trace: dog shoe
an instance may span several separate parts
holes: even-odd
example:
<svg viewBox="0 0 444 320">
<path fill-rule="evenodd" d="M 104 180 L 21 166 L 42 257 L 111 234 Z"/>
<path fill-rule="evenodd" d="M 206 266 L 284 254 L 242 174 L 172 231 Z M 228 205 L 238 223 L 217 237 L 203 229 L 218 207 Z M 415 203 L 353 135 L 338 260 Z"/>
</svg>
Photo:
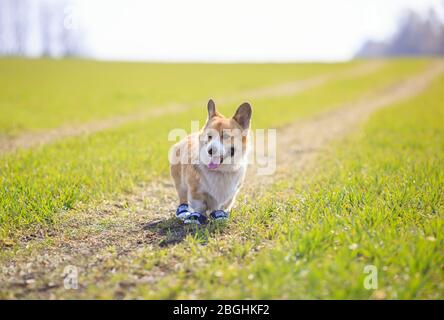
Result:
<svg viewBox="0 0 444 320">
<path fill-rule="evenodd" d="M 197 212 L 193 213 L 191 213 L 191 215 L 186 219 L 184 221 L 185 224 L 194 224 L 201 225 L 206 223 L 207 221 L 207 217 L 204 215 Z"/>
<path fill-rule="evenodd" d="M 190 217 L 191 213 L 189 210 L 188 204 L 180 204 L 177 209 L 176 212 L 176 217 L 182 220 L 184 220 Z"/>
<path fill-rule="evenodd" d="M 212 212 L 211 211 L 210 217 L 215 220 L 219 221 L 226 220 L 229 218 L 229 213 L 222 210 L 216 210 Z"/>
</svg>

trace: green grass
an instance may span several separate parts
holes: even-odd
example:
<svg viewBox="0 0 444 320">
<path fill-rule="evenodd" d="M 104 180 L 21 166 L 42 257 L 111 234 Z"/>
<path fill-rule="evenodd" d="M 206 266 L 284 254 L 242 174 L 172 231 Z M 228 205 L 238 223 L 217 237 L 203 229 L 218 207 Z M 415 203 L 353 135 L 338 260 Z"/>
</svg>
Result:
<svg viewBox="0 0 444 320">
<path fill-rule="evenodd" d="M 232 220 L 226 225 L 213 224 L 190 233 L 183 242 L 165 247 L 140 248 L 120 262 L 112 254 L 108 265 L 99 268 L 101 286 L 92 285 L 77 294 L 86 297 L 112 297 L 177 298 L 353 298 L 444 299 L 444 219 L 444 174 L 442 168 L 444 161 L 444 76 L 419 96 L 377 112 L 359 131 L 327 148 L 321 155 L 312 171 L 301 176 L 290 176 L 254 199 L 244 194 L 239 201 L 239 209 L 232 212 Z M 344 70 L 360 62 L 342 65 L 159 65 L 105 63 L 82 61 L 48 61 L 0 60 L 0 113 L 0 132 L 14 134 L 29 130 L 39 130 L 121 114 L 173 101 L 180 102 L 204 101 L 208 96 L 233 94 L 246 89 L 299 79 L 323 73 Z M 166 176 L 168 169 L 167 152 L 171 144 L 165 141 L 169 130 L 178 127 L 188 129 L 190 120 L 205 120 L 205 106 L 196 104 L 188 111 L 135 122 L 88 136 L 68 138 L 54 144 L 0 156 L 0 240 L 16 237 L 29 228 L 45 226 L 52 229 L 63 211 L 94 206 L 100 201 L 117 197 L 141 184 Z M 254 115 L 253 123 L 255 128 L 280 126 L 295 120 L 312 117 L 345 103 L 349 103 L 424 69 L 429 60 L 390 60 L 381 70 L 351 79 L 337 79 L 324 85 L 293 96 L 252 100 Z M 122 294 L 119 285 L 132 277 L 137 269 L 162 273 L 160 280 L 147 285 L 127 286 Z M 378 268 L 378 290 L 366 290 L 363 284 L 367 264 Z M 120 220 L 109 217 L 96 226 L 105 230 Z M 233 112 L 236 106 L 230 103 L 220 108 L 227 115 Z M 94 269 L 80 277 L 96 278 Z M 116 273 L 106 274 L 107 267 L 117 269 Z M 40 244 L 53 241 L 50 237 Z"/>
<path fill-rule="evenodd" d="M 167 152 L 171 144 L 166 139 L 168 132 L 173 128 L 188 128 L 191 120 L 200 119 L 202 124 L 206 116 L 205 106 L 196 106 L 185 112 L 128 124 L 113 130 L 109 130 L 86 137 L 69 138 L 55 144 L 0 157 L 0 238 L 14 237 L 17 232 L 30 226 L 51 225 L 60 212 L 84 205 L 92 205 L 101 200 L 114 197 L 123 192 L 130 191 L 138 184 L 147 182 L 168 172 Z M 291 97 L 258 100 L 253 102 L 255 127 L 271 127 L 281 125 L 293 120 L 315 115 L 319 112 L 352 100 L 404 76 L 421 71 L 427 65 L 427 60 L 401 60 L 390 62 L 383 68 L 375 73 L 352 79 L 343 79 Z M 220 108 L 226 113 L 230 109 L 234 112 L 234 105 Z M 331 67 L 327 66 L 325 70 L 329 71 Z"/>
<path fill-rule="evenodd" d="M 205 232 L 189 235 L 182 244 L 155 252 L 144 250 L 133 264 L 139 264 L 148 269 L 171 270 L 156 285 L 138 286 L 127 292 L 127 297 L 162 298 L 240 298 L 267 299 L 271 298 L 352 299 L 382 298 L 395 299 L 444 299 L 444 219 L 444 172 L 442 168 L 444 161 L 444 76 L 423 93 L 407 102 L 397 104 L 374 114 L 361 130 L 337 143 L 319 159 L 320 165 L 311 179 L 303 177 L 281 182 L 259 199 L 250 200 L 233 214 L 232 222 L 224 229 L 217 229 L 210 235 Z M 378 290 L 368 290 L 363 286 L 365 265 L 375 265 L 378 270 Z M 125 275 L 117 274 L 111 278 L 117 280 Z"/>
<path fill-rule="evenodd" d="M 353 67 L 363 62 L 359 61 L 343 64 L 188 64 L 109 63 L 77 60 L 38 60 L 0 59 L 0 128 L 0 134 L 12 135 L 31 130 L 39 130 L 56 127 L 66 124 L 76 124 L 91 120 L 148 109 L 169 103 L 187 103 L 206 100 L 211 97 L 233 94 L 248 89 L 303 79 L 327 72 L 333 72 Z"/>
<path fill-rule="evenodd" d="M 382 89 L 395 82 L 408 77 L 417 73 L 424 69 L 429 62 L 426 60 L 401 60 L 391 61 L 374 73 L 362 76 L 340 79 L 327 83 L 321 90 L 315 89 L 306 91 L 294 96 L 263 99 L 257 103 L 253 102 L 256 106 L 255 113 L 254 125 L 259 128 L 265 128 L 285 125 L 294 121 L 294 119 L 300 119 L 312 116 L 315 113 L 331 110 L 348 102 L 354 101 L 373 93 L 377 94 Z"/>
</svg>

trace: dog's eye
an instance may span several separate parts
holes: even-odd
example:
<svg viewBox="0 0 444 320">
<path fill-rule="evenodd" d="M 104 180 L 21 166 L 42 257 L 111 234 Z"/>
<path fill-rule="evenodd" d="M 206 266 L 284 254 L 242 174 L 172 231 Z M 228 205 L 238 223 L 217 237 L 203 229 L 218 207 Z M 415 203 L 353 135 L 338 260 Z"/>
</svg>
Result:
<svg viewBox="0 0 444 320">
<path fill-rule="evenodd" d="M 233 147 L 231 147 L 230 152 L 231 157 L 233 157 L 235 153 L 235 148 Z"/>
<path fill-rule="evenodd" d="M 212 138 L 212 135 L 208 135 L 208 140 L 209 142 Z"/>
</svg>

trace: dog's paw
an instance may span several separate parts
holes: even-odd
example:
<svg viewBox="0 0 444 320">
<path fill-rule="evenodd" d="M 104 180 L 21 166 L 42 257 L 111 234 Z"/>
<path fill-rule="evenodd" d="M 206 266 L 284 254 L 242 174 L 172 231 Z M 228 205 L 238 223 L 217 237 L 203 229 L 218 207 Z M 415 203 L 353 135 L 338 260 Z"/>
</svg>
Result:
<svg viewBox="0 0 444 320">
<path fill-rule="evenodd" d="M 176 217 L 182 220 L 185 220 L 190 217 L 191 213 L 189 210 L 188 204 L 181 204 L 176 210 Z"/>
<path fill-rule="evenodd" d="M 229 217 L 229 213 L 222 210 L 216 210 L 212 212 L 211 211 L 210 217 L 215 220 L 218 221 L 224 221 L 228 220 Z"/>
<path fill-rule="evenodd" d="M 205 215 L 195 212 L 196 213 L 191 213 L 191 215 L 186 219 L 184 221 L 185 224 L 192 224 L 201 225 L 206 223 L 207 222 L 207 218 Z"/>
</svg>

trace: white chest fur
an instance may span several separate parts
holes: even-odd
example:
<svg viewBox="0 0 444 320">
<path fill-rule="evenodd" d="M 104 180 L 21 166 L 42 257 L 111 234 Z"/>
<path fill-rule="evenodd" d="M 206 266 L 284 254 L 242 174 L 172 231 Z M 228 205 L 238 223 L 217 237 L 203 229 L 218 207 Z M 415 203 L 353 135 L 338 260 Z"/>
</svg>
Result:
<svg viewBox="0 0 444 320">
<path fill-rule="evenodd" d="M 206 200 L 208 206 L 210 210 L 218 210 L 228 203 L 236 196 L 245 174 L 246 169 L 246 165 L 242 165 L 238 170 L 230 172 L 213 171 L 204 167 L 200 167 L 202 176 L 200 188 L 202 193 L 206 194 L 208 198 Z"/>
</svg>

